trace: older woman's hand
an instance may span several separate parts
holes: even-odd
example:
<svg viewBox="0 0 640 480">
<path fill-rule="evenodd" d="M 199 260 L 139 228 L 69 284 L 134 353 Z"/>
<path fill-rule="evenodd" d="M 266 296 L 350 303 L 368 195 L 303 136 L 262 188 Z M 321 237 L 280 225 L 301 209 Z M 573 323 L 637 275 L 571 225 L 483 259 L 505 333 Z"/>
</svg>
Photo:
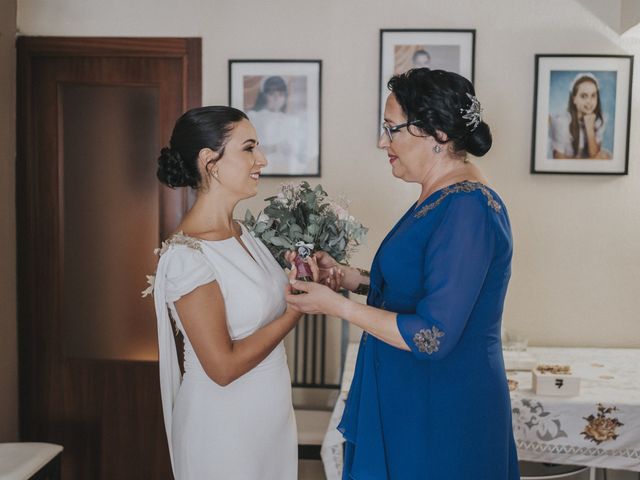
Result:
<svg viewBox="0 0 640 480">
<path fill-rule="evenodd" d="M 317 263 L 319 269 L 320 277 L 319 283 L 323 283 L 333 290 L 338 292 L 343 288 L 344 271 L 341 265 L 327 253 L 323 251 L 318 251 L 312 256 Z"/>
<path fill-rule="evenodd" d="M 341 290 L 343 286 L 344 271 L 338 263 L 329 255 L 326 252 L 318 251 L 307 260 L 311 267 L 312 271 L 317 267 L 317 279 L 314 275 L 314 281 L 326 285 L 333 290 L 337 292 Z M 293 266 L 297 253 L 293 251 L 287 251 L 285 254 L 285 260 Z"/>
<path fill-rule="evenodd" d="M 340 316 L 340 309 L 342 305 L 342 301 L 347 300 L 343 296 L 338 294 L 326 286 L 317 283 L 300 281 L 295 279 L 296 269 L 294 265 L 289 275 L 290 283 L 287 287 L 285 298 L 289 306 L 301 312 L 310 314 L 323 313 L 333 316 Z M 294 295 L 293 290 L 304 293 Z"/>
</svg>

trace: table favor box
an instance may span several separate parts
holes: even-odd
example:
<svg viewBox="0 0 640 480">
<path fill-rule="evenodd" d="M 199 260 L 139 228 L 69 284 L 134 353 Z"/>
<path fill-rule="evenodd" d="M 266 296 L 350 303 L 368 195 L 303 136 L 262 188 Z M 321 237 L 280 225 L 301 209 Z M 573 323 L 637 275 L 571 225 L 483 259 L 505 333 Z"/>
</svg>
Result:
<svg viewBox="0 0 640 480">
<path fill-rule="evenodd" d="M 542 373 L 535 368 L 532 372 L 532 385 L 536 395 L 567 397 L 575 396 L 579 395 L 580 387 L 580 378 L 571 374 L 549 373 Z"/>
</svg>

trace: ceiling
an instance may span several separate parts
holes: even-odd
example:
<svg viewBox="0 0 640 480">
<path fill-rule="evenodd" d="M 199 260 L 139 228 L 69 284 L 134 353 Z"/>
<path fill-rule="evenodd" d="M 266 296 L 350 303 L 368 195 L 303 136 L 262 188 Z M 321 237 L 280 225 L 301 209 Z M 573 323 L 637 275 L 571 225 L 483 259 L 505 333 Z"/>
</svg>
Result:
<svg viewBox="0 0 640 480">
<path fill-rule="evenodd" d="M 640 0 L 576 0 L 593 13 L 611 28 L 619 34 L 640 32 Z"/>
</svg>

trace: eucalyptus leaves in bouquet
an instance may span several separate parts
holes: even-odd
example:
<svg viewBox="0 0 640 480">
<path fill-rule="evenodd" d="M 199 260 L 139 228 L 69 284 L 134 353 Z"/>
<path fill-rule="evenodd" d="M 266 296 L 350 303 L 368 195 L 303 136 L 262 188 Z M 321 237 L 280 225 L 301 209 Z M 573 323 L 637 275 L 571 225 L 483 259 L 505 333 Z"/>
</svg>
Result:
<svg viewBox="0 0 640 480">
<path fill-rule="evenodd" d="M 245 216 L 245 224 L 268 248 L 283 268 L 288 267 L 283 256 L 287 250 L 296 250 L 301 247 L 311 250 L 321 250 L 326 252 L 339 262 L 347 262 L 350 256 L 364 240 L 368 230 L 349 213 L 346 207 L 346 202 L 330 199 L 320 184 L 313 189 L 308 182 L 304 181 L 298 184 L 283 184 L 279 193 L 264 200 L 269 203 L 256 218 L 248 209 Z"/>
</svg>

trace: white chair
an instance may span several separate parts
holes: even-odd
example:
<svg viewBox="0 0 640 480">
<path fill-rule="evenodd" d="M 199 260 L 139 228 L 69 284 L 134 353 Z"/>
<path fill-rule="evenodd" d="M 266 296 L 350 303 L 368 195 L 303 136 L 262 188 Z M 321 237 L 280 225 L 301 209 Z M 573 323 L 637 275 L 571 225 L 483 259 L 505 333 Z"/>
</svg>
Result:
<svg viewBox="0 0 640 480">
<path fill-rule="evenodd" d="M 60 467 L 60 460 L 63 447 L 59 445 L 47 443 L 25 443 L 0 443 L 0 480 L 58 480 L 61 478 Z"/>
<path fill-rule="evenodd" d="M 317 410 L 294 408 L 298 433 L 299 459 L 320 460 L 320 450 L 331 417 L 332 411 L 328 410 Z"/>
<path fill-rule="evenodd" d="M 333 324 L 334 336 L 330 335 L 327 328 L 328 319 L 323 315 L 305 315 L 300 321 L 293 333 L 293 351 L 292 386 L 294 390 L 294 408 L 298 433 L 299 459 L 312 460 L 321 460 L 320 454 L 321 446 L 325 436 L 335 403 L 339 394 L 340 384 L 348 340 L 348 323 L 342 319 L 339 325 Z"/>
</svg>

